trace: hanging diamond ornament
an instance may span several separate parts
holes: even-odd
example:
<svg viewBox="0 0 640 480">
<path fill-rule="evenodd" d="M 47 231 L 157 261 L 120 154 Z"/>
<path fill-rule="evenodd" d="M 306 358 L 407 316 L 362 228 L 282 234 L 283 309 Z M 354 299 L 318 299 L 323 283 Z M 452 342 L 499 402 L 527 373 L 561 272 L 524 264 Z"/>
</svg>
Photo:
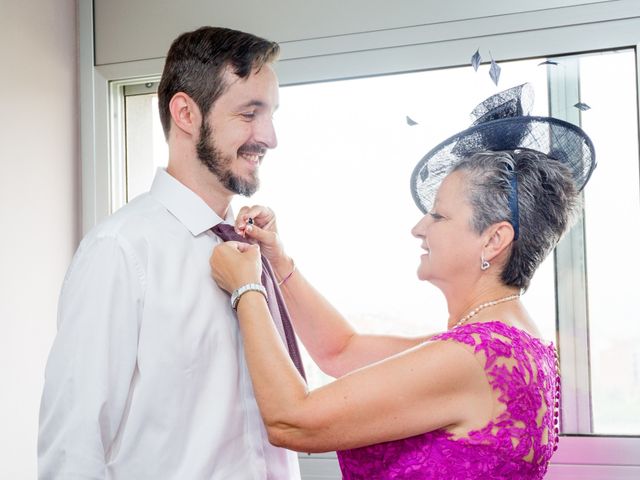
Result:
<svg viewBox="0 0 640 480">
<path fill-rule="evenodd" d="M 492 56 L 491 58 L 491 65 L 490 69 L 489 74 L 492 80 L 496 86 L 498 85 L 501 71 L 501 67 L 497 64 L 493 58 Z"/>
<path fill-rule="evenodd" d="M 581 111 L 586 111 L 592 108 L 587 104 L 582 102 L 579 102 L 573 105 L 573 106 Z"/>
<path fill-rule="evenodd" d="M 479 49 L 478 49 L 471 58 L 471 64 L 475 71 L 477 72 L 478 69 L 480 65 L 482 59 L 479 53 Z"/>
<path fill-rule="evenodd" d="M 406 116 L 406 122 L 409 126 L 413 126 L 418 124 L 419 123 L 413 120 L 413 119 L 408 116 Z"/>
</svg>

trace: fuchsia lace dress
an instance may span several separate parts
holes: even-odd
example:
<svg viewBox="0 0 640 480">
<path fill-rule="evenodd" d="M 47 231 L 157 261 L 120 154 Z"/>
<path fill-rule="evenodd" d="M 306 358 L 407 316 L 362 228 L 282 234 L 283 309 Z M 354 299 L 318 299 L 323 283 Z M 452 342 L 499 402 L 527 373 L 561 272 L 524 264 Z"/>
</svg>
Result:
<svg viewBox="0 0 640 480">
<path fill-rule="evenodd" d="M 437 430 L 412 437 L 349 450 L 339 451 L 338 456 L 344 480 L 391 480 L 444 479 L 449 480 L 480 479 L 484 480 L 507 479 L 527 480 L 544 478 L 550 458 L 557 447 L 558 435 L 557 424 L 560 390 L 555 349 L 552 344 L 547 345 L 519 329 L 495 322 L 468 324 L 433 337 L 432 341 L 454 341 L 469 346 L 484 367 L 488 379 L 505 410 L 480 430 L 470 431 L 467 437 L 455 439 L 451 434 L 443 430 Z"/>
</svg>

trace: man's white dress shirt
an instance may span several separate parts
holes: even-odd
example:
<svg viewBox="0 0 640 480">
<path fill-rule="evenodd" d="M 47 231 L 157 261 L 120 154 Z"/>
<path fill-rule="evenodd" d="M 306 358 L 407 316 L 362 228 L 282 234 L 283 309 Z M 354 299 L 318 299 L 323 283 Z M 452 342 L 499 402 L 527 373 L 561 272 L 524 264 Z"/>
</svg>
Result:
<svg viewBox="0 0 640 480">
<path fill-rule="evenodd" d="M 131 480 L 268 479 L 279 480 L 300 478 L 296 453 L 270 445 L 254 397 L 236 318 L 230 306 L 228 294 L 217 287 L 210 274 L 209 257 L 214 246 L 221 241 L 209 229 L 222 221 L 198 196 L 167 173 L 159 169 L 150 192 L 140 196 L 93 229 L 81 242 L 67 273 L 60 296 L 57 333 L 47 365 L 41 406 L 38 451 L 40 479 L 114 479 Z M 226 223 L 234 223 L 231 213 Z"/>
</svg>

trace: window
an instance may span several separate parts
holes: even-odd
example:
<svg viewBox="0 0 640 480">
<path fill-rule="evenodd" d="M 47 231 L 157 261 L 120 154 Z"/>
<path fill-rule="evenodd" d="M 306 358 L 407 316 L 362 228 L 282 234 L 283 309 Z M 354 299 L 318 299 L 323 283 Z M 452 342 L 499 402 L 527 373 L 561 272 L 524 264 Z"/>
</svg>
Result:
<svg viewBox="0 0 640 480">
<path fill-rule="evenodd" d="M 502 63 L 500 87 L 496 88 L 485 74 L 466 67 L 285 87 L 281 88 L 281 106 L 275 117 L 280 146 L 266 156 L 261 170 L 262 188 L 252 199 L 234 199 L 234 209 L 244 204 L 265 203 L 278 213 L 281 236 L 300 269 L 361 331 L 415 335 L 444 329 L 448 315 L 441 292 L 415 278 L 420 247 L 408 232 L 421 216 L 409 194 L 408 179 L 417 160 L 439 142 L 470 124 L 469 112 L 480 101 L 495 92 L 527 81 L 533 84 L 536 97 L 532 114 L 557 116 L 581 124 L 595 143 L 598 166 L 585 192 L 585 217 L 559 247 L 541 266 L 523 300 L 545 337 L 559 344 L 564 381 L 563 433 L 570 434 L 640 435 L 640 323 L 632 301 L 640 265 L 640 255 L 634 247 L 640 230 L 635 51 L 622 51 L 554 58 L 551 64 L 538 59 Z M 127 199 L 149 188 L 155 167 L 166 165 L 166 147 L 157 115 L 157 103 L 152 82 L 126 88 L 127 146 Z M 330 380 L 305 357 L 310 386 L 316 387 Z M 582 112 L 574 106 L 580 100 L 591 108 Z M 626 234 L 612 236 L 612 229 Z M 410 127 L 407 116 L 418 124 Z"/>
<path fill-rule="evenodd" d="M 158 167 L 167 165 L 168 159 L 168 152 L 158 112 L 157 99 L 157 82 L 147 82 L 123 87 L 124 93 L 126 151 L 125 180 L 125 197 L 127 202 L 150 188 L 154 173 Z"/>
<path fill-rule="evenodd" d="M 469 112 L 476 103 L 496 90 L 488 76 L 476 74 L 470 67 L 286 87 L 281 90 L 281 109 L 275 116 L 280 146 L 266 158 L 263 167 L 263 186 L 254 201 L 270 204 L 278 213 L 282 238 L 302 271 L 360 331 L 416 335 L 443 330 L 448 316 L 443 297 L 434 287 L 418 281 L 415 274 L 420 253 L 419 243 L 409 232 L 422 215 L 414 204 L 408 188 L 411 171 L 419 159 L 432 147 L 470 123 Z M 528 296 L 537 316 L 546 320 L 542 326 L 548 339 L 555 338 L 552 259 L 545 266 Z M 546 75 L 544 67 L 537 67 L 538 61 L 525 61 L 504 68 L 503 85 L 515 85 L 529 79 L 534 82 L 540 99 L 535 113 L 546 114 Z M 309 360 L 310 384 L 316 387 L 329 380 Z M 413 127 L 408 125 L 406 116 L 419 123 Z"/>
<path fill-rule="evenodd" d="M 634 297 L 638 294 L 640 263 L 640 253 L 637 246 L 640 235 L 640 213 L 637 106 L 634 52 L 629 50 L 612 54 L 591 55 L 580 59 L 580 80 L 581 98 L 593 108 L 582 116 L 583 127 L 590 133 L 598 151 L 599 164 L 585 193 L 585 230 L 588 291 L 589 362 L 591 367 L 592 432 L 599 434 L 615 434 L 640 435 L 640 316 Z M 612 228 L 618 232 L 612 245 Z"/>
<path fill-rule="evenodd" d="M 563 382 L 562 441 L 551 466 L 548 478 L 636 478 L 640 445 L 640 318 L 634 306 L 640 260 L 636 245 L 640 227 L 636 57 L 634 49 L 550 58 L 557 64 L 542 64 L 544 58 L 503 63 L 499 89 L 491 84 L 485 71 L 477 73 L 467 67 L 281 87 L 281 107 L 275 117 L 280 146 L 266 156 L 262 169 L 262 188 L 253 198 L 234 201 L 236 211 L 242 202 L 268 204 L 278 212 L 281 233 L 287 248 L 307 277 L 363 331 L 415 334 L 442 329 L 447 315 L 442 296 L 432 287 L 414 279 L 419 248 L 408 232 L 419 217 L 408 190 L 409 175 L 417 160 L 438 142 L 468 125 L 470 108 L 494 92 L 527 81 L 533 84 L 536 96 L 533 114 L 549 114 L 581 125 L 595 142 L 598 166 L 585 193 L 585 216 L 540 268 L 523 300 L 545 337 L 555 342 L 560 351 Z M 113 209 L 149 187 L 155 168 L 166 164 L 167 153 L 156 109 L 157 77 L 111 81 L 112 110 L 126 119 L 126 155 L 117 138 L 122 125 L 111 125 L 110 204 Z M 341 478 L 334 453 L 311 455 L 300 454 L 303 478 Z M 310 385 L 318 386 L 329 380 L 306 360 Z M 592 107 L 583 113 L 574 106 L 580 100 Z M 348 241 L 348 247 L 333 234 L 336 230 Z M 407 116 L 419 123 L 415 126 L 406 125 Z M 98 212 L 104 195 L 96 196 Z"/>
</svg>

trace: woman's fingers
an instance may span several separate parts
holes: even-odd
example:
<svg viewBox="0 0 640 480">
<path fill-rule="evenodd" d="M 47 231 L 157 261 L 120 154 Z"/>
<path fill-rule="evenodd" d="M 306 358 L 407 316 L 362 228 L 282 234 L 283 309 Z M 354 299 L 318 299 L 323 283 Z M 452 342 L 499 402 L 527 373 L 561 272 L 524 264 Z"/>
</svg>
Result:
<svg viewBox="0 0 640 480">
<path fill-rule="evenodd" d="M 274 244 L 277 240 L 277 236 L 275 232 L 266 230 L 254 224 L 255 225 L 247 225 L 245 230 L 245 234 L 247 238 L 255 240 L 260 244 L 269 245 Z"/>
<path fill-rule="evenodd" d="M 274 262 L 284 256 L 284 249 L 277 233 L 276 220 L 275 213 L 268 207 L 260 205 L 246 206 L 241 208 L 236 219 L 236 231 L 251 243 L 259 243 L 262 253 L 269 261 Z"/>
<path fill-rule="evenodd" d="M 253 245 L 241 242 L 235 242 L 232 241 L 219 244 L 213 250 L 210 260 L 212 275 L 218 285 L 226 291 L 231 292 L 237 288 L 248 283 L 259 283 L 262 270 L 262 264 L 261 260 L 260 249 L 257 245 Z"/>
<path fill-rule="evenodd" d="M 221 252 L 223 260 L 227 262 L 256 261 L 260 259 L 260 248 L 258 245 L 235 241 L 226 241 L 214 248 L 221 248 Z"/>
<path fill-rule="evenodd" d="M 279 238 L 278 234 L 274 231 L 261 228 L 255 225 L 248 225 L 245 231 L 245 238 L 251 242 L 256 242 L 260 245 L 261 253 L 272 263 L 277 263 L 285 254 L 283 245 Z"/>
<path fill-rule="evenodd" d="M 275 213 L 270 208 L 260 205 L 255 205 L 250 207 L 242 207 L 238 213 L 236 220 L 236 229 L 239 233 L 243 234 L 247 227 L 252 225 L 256 225 L 263 229 L 276 231 Z"/>
<path fill-rule="evenodd" d="M 236 244 L 232 247 L 235 248 L 238 252 L 243 253 L 247 252 L 252 248 L 258 251 L 259 253 L 259 247 L 256 245 L 249 244 L 244 242 L 233 242 Z"/>
</svg>

